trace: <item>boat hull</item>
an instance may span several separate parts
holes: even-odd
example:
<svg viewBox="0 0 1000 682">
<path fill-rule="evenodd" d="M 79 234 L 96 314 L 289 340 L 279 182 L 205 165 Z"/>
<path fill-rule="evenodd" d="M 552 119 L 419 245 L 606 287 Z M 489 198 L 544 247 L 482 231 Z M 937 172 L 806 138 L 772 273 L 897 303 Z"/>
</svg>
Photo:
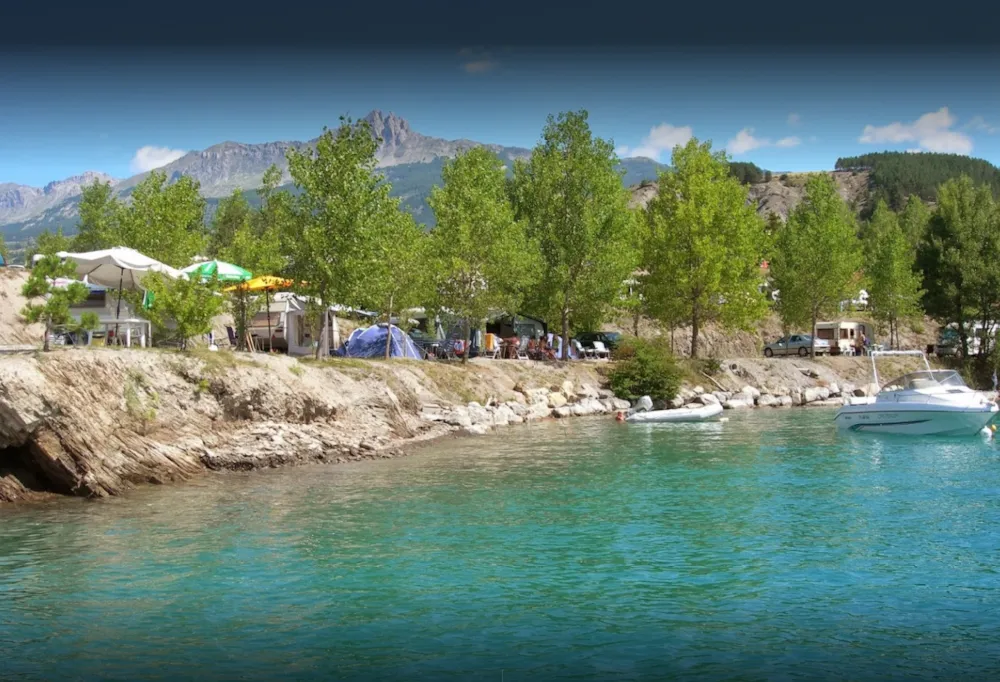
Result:
<svg viewBox="0 0 1000 682">
<path fill-rule="evenodd" d="M 722 406 L 718 404 L 714 404 L 696 408 L 684 408 L 636 413 L 627 417 L 625 421 L 631 423 L 661 423 L 706 421 L 714 418 L 723 412 Z"/>
<path fill-rule="evenodd" d="M 837 413 L 835 420 L 838 428 L 854 432 L 917 435 L 972 436 L 978 434 L 997 415 L 997 405 L 989 404 L 979 407 L 951 407 L 939 405 L 905 404 L 888 404 L 881 410 L 875 404 L 846 406 Z"/>
</svg>

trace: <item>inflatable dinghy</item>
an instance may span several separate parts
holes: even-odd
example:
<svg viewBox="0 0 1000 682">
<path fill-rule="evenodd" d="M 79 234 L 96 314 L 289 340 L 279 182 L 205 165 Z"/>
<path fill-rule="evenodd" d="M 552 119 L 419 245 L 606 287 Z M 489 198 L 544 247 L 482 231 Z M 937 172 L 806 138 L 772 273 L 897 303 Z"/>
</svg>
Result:
<svg viewBox="0 0 1000 682">
<path fill-rule="evenodd" d="M 683 422 L 694 422 L 712 419 L 723 412 L 723 407 L 719 404 L 711 404 L 698 407 L 689 407 L 674 409 L 635 412 L 625 418 L 625 422 L 636 423 Z"/>
</svg>

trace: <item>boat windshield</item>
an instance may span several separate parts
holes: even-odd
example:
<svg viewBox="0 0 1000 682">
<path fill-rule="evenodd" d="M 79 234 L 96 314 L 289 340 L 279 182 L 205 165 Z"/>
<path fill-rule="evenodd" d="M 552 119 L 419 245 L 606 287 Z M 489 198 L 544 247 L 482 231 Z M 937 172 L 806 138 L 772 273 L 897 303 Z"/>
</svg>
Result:
<svg viewBox="0 0 1000 682">
<path fill-rule="evenodd" d="M 919 371 L 906 374 L 887 383 L 882 387 L 882 391 L 894 391 L 915 390 L 933 388 L 964 388 L 966 385 L 959 373 L 953 370 L 933 370 L 931 371 Z"/>
</svg>

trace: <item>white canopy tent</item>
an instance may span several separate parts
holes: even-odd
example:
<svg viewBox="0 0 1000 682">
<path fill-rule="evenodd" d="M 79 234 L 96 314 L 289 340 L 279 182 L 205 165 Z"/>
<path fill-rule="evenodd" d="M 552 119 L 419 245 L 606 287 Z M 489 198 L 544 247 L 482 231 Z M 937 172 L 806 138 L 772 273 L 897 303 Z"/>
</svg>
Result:
<svg viewBox="0 0 1000 682">
<path fill-rule="evenodd" d="M 118 305 L 116 311 L 116 320 L 120 314 L 122 289 L 142 290 L 142 280 L 149 273 L 153 272 L 162 274 L 173 279 L 187 278 L 186 274 L 161 262 L 147 256 L 133 249 L 125 247 L 114 247 L 109 249 L 82 253 L 60 252 L 55 254 L 62 259 L 76 264 L 76 274 L 90 283 L 110 288 L 118 287 Z M 115 337 L 118 332 L 116 323 Z"/>
</svg>

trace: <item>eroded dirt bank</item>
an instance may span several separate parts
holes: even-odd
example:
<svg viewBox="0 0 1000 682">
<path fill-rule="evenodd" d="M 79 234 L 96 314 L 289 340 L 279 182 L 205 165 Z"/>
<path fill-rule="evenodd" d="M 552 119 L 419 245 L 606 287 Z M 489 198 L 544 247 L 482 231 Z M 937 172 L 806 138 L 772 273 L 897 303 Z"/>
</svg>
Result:
<svg viewBox="0 0 1000 682">
<path fill-rule="evenodd" d="M 208 469 L 250 469 L 316 461 L 343 461 L 396 456 L 405 444 L 463 430 L 474 433 L 526 420 L 613 411 L 615 404 L 608 391 L 601 391 L 596 364 L 576 363 L 564 366 L 517 362 L 472 362 L 467 368 L 428 362 L 336 360 L 314 365 L 283 356 L 240 355 L 224 352 L 192 355 L 150 350 L 79 349 L 0 358 L 0 501 L 18 501 L 56 494 L 98 497 L 119 494 L 134 485 L 182 480 Z"/>
</svg>

